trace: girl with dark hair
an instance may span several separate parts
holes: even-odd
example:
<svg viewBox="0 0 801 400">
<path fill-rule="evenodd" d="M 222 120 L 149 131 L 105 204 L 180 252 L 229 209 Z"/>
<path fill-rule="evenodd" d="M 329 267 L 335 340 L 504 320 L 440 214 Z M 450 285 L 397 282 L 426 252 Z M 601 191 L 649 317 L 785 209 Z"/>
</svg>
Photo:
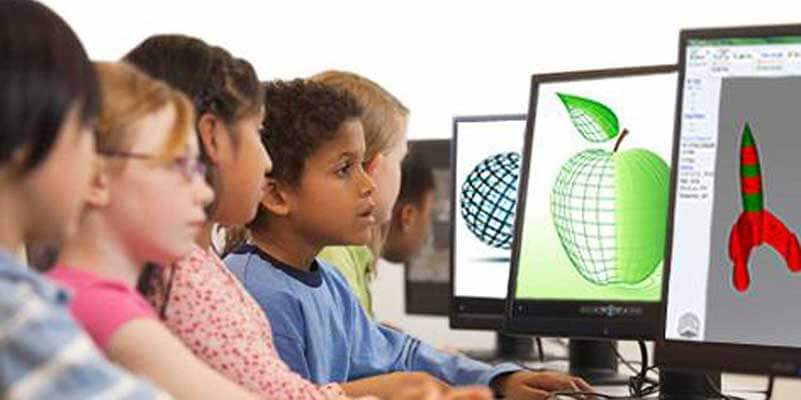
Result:
<svg viewBox="0 0 801 400">
<path fill-rule="evenodd" d="M 17 262 L 12 254 L 26 241 L 59 241 L 70 236 L 76 230 L 82 202 L 87 193 L 95 157 L 92 131 L 98 111 L 99 97 L 95 72 L 79 39 L 62 19 L 45 6 L 29 0 L 3 0 L 0 4 L 0 216 L 0 361 L 0 397 L 7 399 L 40 399 L 49 398 L 72 399 L 98 398 L 149 399 L 161 396 L 154 387 L 110 365 L 68 315 L 69 294 Z"/>
</svg>

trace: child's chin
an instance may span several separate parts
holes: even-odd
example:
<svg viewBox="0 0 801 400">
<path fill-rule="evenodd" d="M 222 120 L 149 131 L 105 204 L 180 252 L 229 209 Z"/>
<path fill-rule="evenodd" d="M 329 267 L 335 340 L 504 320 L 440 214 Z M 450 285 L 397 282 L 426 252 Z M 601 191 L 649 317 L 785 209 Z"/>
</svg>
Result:
<svg viewBox="0 0 801 400">
<path fill-rule="evenodd" d="M 370 237 L 369 232 L 362 235 L 360 235 L 350 238 L 344 243 L 343 244 L 347 245 L 356 246 L 365 245 L 369 243 Z"/>
</svg>

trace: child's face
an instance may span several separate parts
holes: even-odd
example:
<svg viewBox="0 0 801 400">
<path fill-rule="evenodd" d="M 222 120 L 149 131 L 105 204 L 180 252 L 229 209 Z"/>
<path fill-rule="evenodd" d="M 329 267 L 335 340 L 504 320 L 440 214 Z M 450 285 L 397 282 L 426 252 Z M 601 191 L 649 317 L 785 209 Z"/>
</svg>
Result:
<svg viewBox="0 0 801 400">
<path fill-rule="evenodd" d="M 272 170 L 272 161 L 261 141 L 260 133 L 263 117 L 263 112 L 242 118 L 229 128 L 234 132 L 226 132 L 218 136 L 222 139 L 230 139 L 237 138 L 236 145 L 232 140 L 220 150 L 226 153 L 217 167 L 221 176 L 220 183 L 217 187 L 218 204 L 213 217 L 216 221 L 224 225 L 241 225 L 251 221 L 255 216 L 258 205 L 263 195 L 266 174 Z M 230 130 L 221 123 L 220 129 Z"/>
<path fill-rule="evenodd" d="M 378 224 L 383 224 L 389 222 L 395 202 L 399 193 L 401 180 L 401 164 L 407 152 L 407 141 L 405 127 L 401 136 L 388 153 L 384 154 L 384 159 L 371 174 L 377 188 L 374 196 L 376 203 L 376 220 Z"/>
<path fill-rule="evenodd" d="M 29 237 L 25 240 L 38 240 L 59 242 L 77 231 L 83 203 L 96 162 L 95 141 L 90 127 L 82 125 L 79 118 L 80 110 L 73 106 L 68 112 L 50 152 L 46 159 L 27 176 L 22 185 L 26 204 L 32 212 L 29 219 Z"/>
<path fill-rule="evenodd" d="M 425 194 L 421 200 L 398 205 L 397 209 L 393 218 L 392 225 L 383 250 L 383 257 L 392 262 L 401 263 L 407 262 L 419 252 L 428 239 L 431 229 L 431 214 L 435 198 L 433 189 Z"/>
<path fill-rule="evenodd" d="M 362 167 L 365 148 L 364 134 L 361 123 L 356 118 L 345 122 L 341 125 L 335 137 L 316 150 L 306 161 L 298 187 L 287 192 L 287 200 L 290 212 L 288 218 L 300 232 L 303 237 L 318 246 L 353 244 L 366 244 L 370 237 L 370 228 L 377 222 L 374 216 L 375 204 L 372 197 L 375 185 Z"/>
<path fill-rule="evenodd" d="M 114 169 L 109 175 L 110 202 L 103 211 L 110 229 L 116 233 L 117 237 L 137 259 L 167 265 L 182 257 L 190 251 L 195 239 L 206 221 L 204 209 L 213 199 L 213 193 L 197 165 L 200 163 L 197 136 L 192 131 L 189 135 L 186 151 L 179 159 L 156 163 L 146 160 L 125 159 L 121 168 Z M 175 116 L 173 106 L 168 106 L 135 122 L 132 128 L 135 141 L 129 152 L 152 156 L 160 153 L 172 127 Z M 121 160 L 107 158 L 110 167 Z"/>
</svg>

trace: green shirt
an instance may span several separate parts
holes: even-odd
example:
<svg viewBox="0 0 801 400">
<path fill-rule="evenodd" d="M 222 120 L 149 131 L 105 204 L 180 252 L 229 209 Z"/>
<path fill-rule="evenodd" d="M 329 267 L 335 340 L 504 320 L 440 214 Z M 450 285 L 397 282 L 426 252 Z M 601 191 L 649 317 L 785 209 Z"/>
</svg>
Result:
<svg viewBox="0 0 801 400">
<path fill-rule="evenodd" d="M 324 248 L 317 256 L 323 260 L 336 267 L 343 275 L 346 279 L 352 291 L 359 301 L 366 314 L 373 319 L 372 298 L 368 283 L 372 280 L 374 259 L 372 252 L 365 246 L 333 246 Z"/>
</svg>

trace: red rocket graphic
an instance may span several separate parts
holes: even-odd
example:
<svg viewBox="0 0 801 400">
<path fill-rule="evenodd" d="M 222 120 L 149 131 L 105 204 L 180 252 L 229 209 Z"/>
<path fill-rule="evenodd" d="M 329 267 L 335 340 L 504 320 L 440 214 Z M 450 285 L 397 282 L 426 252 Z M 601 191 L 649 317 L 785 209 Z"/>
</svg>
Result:
<svg viewBox="0 0 801 400">
<path fill-rule="evenodd" d="M 763 244 L 769 245 L 783 257 L 789 270 L 793 272 L 801 272 L 801 251 L 797 237 L 776 217 L 770 212 L 764 209 L 760 163 L 756 143 L 749 124 L 745 124 L 742 136 L 740 152 L 740 179 L 743 210 L 731 231 L 729 245 L 729 255 L 734 264 L 733 279 L 734 287 L 740 292 L 745 292 L 749 288 L 751 280 L 748 267 L 750 255 L 753 249 Z"/>
</svg>

